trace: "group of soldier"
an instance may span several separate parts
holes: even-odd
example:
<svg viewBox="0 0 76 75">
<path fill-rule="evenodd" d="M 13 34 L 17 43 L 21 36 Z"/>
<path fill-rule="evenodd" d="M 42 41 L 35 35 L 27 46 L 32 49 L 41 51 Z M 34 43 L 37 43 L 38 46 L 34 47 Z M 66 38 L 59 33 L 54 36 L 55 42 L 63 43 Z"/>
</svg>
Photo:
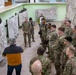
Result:
<svg viewBox="0 0 76 75">
<path fill-rule="evenodd" d="M 24 38 L 25 47 L 27 47 L 27 37 L 28 39 L 29 47 L 31 47 L 31 38 L 32 36 L 32 41 L 35 42 L 34 35 L 34 25 L 35 25 L 31 17 L 30 17 L 28 22 L 28 18 L 26 17 L 25 17 L 25 21 L 23 22 L 22 27 Z"/>
<path fill-rule="evenodd" d="M 76 59 L 75 54 L 76 56 L 76 49 L 75 51 L 76 45 L 76 27 L 75 25 L 73 29 L 71 26 L 71 21 L 67 19 L 65 19 L 62 23 L 62 24 L 58 29 L 54 23 L 53 25 L 50 23 L 46 24 L 46 21 L 44 17 L 41 19 L 41 24 L 39 24 L 39 32 L 38 32 L 40 36 L 41 42 L 40 44 L 42 45 L 38 48 L 37 52 L 38 56 L 33 58 L 32 59 L 30 62 L 30 71 L 32 74 L 33 75 L 50 75 L 51 73 L 51 63 L 54 63 L 56 71 L 56 75 L 76 75 Z M 38 65 L 38 69 L 37 71 L 37 67 L 36 60 L 38 64 L 39 60 L 41 63 L 39 64 L 42 64 L 42 69 L 41 71 L 41 67 L 39 71 L 39 67 Z M 45 57 L 44 55 L 44 51 L 46 54 L 46 48 L 48 48 L 48 53 L 47 51 L 48 57 Z M 33 66 L 34 66 L 34 70 L 31 70 Z"/>
</svg>

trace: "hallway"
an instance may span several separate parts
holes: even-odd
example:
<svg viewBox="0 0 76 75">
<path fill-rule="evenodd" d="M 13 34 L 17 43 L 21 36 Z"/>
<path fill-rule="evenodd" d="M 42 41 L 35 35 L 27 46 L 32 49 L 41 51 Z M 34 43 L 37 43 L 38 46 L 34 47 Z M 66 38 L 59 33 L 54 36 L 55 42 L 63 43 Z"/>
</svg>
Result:
<svg viewBox="0 0 76 75">
<path fill-rule="evenodd" d="M 24 50 L 24 52 L 22 54 L 22 70 L 21 75 L 31 75 L 29 71 L 29 63 L 31 59 L 32 58 L 36 56 L 37 54 L 36 53 L 38 46 L 39 48 L 40 43 L 40 39 L 38 33 L 38 29 L 39 31 L 38 26 L 36 23 L 35 28 L 35 42 L 32 42 L 31 48 L 27 47 L 27 48 L 24 47 L 23 34 L 22 30 L 20 28 L 19 33 L 19 35 L 17 39 L 17 45 L 22 47 Z M 0 68 L 0 75 L 6 75 L 7 71 L 7 66 L 4 66 L 6 67 Z M 61 23 L 59 22 L 54 22 L 56 23 L 52 23 L 58 25 L 57 27 L 59 27 Z M 13 74 L 14 75 L 16 75 L 14 71 Z"/>
</svg>

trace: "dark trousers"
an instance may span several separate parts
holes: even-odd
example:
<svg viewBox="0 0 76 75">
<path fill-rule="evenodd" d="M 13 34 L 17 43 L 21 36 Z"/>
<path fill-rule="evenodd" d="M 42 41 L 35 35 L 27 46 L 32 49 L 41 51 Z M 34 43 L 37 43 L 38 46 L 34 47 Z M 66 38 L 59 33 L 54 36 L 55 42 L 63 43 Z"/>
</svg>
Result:
<svg viewBox="0 0 76 75">
<path fill-rule="evenodd" d="M 7 75 L 12 75 L 14 68 L 16 72 L 16 75 L 20 75 L 21 73 L 22 64 L 15 66 L 9 66 L 8 64 L 8 68 Z"/>
</svg>

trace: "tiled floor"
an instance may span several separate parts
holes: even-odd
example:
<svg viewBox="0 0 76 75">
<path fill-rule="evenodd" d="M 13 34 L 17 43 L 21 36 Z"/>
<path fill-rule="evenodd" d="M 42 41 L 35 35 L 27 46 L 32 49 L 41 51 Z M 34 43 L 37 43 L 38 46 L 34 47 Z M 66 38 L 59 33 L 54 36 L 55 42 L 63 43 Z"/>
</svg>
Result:
<svg viewBox="0 0 76 75">
<path fill-rule="evenodd" d="M 19 31 L 19 37 L 17 39 L 17 45 L 21 46 L 24 50 L 24 52 L 22 54 L 22 66 L 23 64 L 22 69 L 21 75 L 31 75 L 29 71 L 29 63 L 31 59 L 32 58 L 36 56 L 37 54 L 36 53 L 38 46 L 39 48 L 40 43 L 40 39 L 38 33 L 38 29 L 39 31 L 38 26 L 36 22 L 35 29 L 35 42 L 32 42 L 32 47 L 30 49 L 29 47 L 25 48 L 24 45 L 23 37 L 23 33 L 21 29 Z M 4 67 L 0 68 L 0 75 L 6 75 L 7 73 L 7 66 L 5 65 Z M 56 23 L 53 22 L 52 24 L 56 24 L 57 26 L 58 27 L 59 27 L 61 23 L 59 22 L 54 22 Z M 14 70 L 13 75 L 16 75 Z"/>
</svg>

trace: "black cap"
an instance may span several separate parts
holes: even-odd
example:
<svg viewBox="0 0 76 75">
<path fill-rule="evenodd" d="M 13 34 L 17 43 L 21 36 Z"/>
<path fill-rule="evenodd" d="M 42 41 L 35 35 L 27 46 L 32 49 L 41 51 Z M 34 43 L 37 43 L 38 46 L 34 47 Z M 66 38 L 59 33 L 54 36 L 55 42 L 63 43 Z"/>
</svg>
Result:
<svg viewBox="0 0 76 75">
<path fill-rule="evenodd" d="M 72 37 L 68 36 L 63 39 L 65 39 L 69 42 L 72 42 Z"/>
</svg>

